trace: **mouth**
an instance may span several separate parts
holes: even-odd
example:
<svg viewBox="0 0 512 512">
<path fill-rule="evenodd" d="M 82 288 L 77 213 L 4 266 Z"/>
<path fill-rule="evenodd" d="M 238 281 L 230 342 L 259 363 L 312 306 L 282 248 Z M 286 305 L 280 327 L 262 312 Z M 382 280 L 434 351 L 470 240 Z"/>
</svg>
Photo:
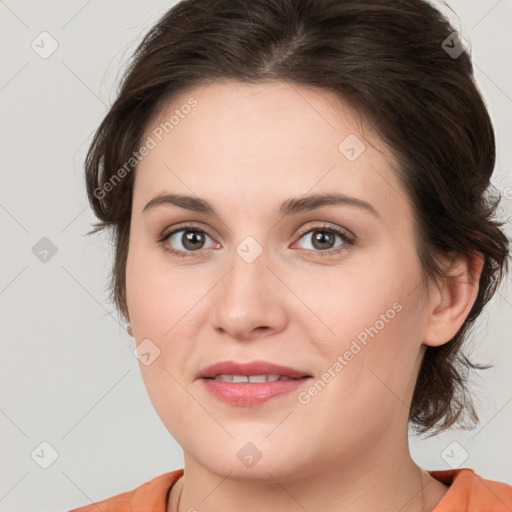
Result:
<svg viewBox="0 0 512 512">
<path fill-rule="evenodd" d="M 297 390 L 313 378 L 311 374 L 293 368 L 262 361 L 258 361 L 246 363 L 236 363 L 232 361 L 224 361 L 205 368 L 198 374 L 198 379 L 202 381 L 204 388 L 214 397 L 223 402 L 233 405 L 253 406 L 264 403 L 273 398 L 289 394 Z"/>
</svg>

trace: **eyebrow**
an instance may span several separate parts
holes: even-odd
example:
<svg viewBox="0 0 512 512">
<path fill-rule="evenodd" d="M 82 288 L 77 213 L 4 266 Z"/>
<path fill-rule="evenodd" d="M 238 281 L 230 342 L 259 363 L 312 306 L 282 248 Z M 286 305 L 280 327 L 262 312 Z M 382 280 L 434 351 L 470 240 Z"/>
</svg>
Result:
<svg viewBox="0 0 512 512">
<path fill-rule="evenodd" d="M 278 212 L 280 217 L 288 216 L 299 213 L 313 210 L 324 206 L 335 205 L 342 205 L 356 207 L 364 210 L 379 218 L 381 217 L 372 205 L 360 199 L 339 193 L 321 193 L 306 196 L 289 198 L 282 203 Z M 206 201 L 200 198 L 196 197 L 178 194 L 160 194 L 148 202 L 141 212 L 147 212 L 163 205 L 174 205 L 184 209 L 209 215 L 217 216 L 215 209 Z"/>
</svg>

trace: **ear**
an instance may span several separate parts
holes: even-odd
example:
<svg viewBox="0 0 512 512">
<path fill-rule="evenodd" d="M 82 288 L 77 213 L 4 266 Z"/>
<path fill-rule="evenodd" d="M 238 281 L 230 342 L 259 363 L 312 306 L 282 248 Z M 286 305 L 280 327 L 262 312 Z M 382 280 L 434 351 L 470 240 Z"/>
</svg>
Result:
<svg viewBox="0 0 512 512">
<path fill-rule="evenodd" d="M 450 260 L 447 270 L 448 276 L 441 281 L 438 285 L 434 285 L 429 307 L 429 311 L 423 334 L 423 344 L 430 346 L 439 346 L 451 340 L 462 326 L 476 299 L 479 287 L 479 281 L 484 262 L 484 256 L 478 252 L 465 255 L 459 254 Z"/>
</svg>

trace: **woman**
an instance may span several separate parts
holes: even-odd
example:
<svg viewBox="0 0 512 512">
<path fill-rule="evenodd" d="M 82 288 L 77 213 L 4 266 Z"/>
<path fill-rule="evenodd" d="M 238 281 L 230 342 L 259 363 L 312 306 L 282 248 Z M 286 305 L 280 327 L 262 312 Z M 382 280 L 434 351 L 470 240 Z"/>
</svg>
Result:
<svg viewBox="0 0 512 512">
<path fill-rule="evenodd" d="M 87 191 L 99 222 L 94 231 L 110 226 L 115 232 L 116 253 L 112 278 L 113 299 L 129 324 L 148 394 L 167 429 L 184 449 L 185 468 L 165 474 L 133 490 L 76 511 L 259 511 L 504 511 L 512 508 L 512 486 L 487 480 L 468 468 L 428 472 L 413 462 L 408 449 L 408 425 L 431 435 L 458 423 L 478 420 L 466 391 L 465 370 L 477 367 L 460 352 L 466 333 L 494 293 L 508 267 L 508 241 L 494 215 L 497 204 L 486 194 L 495 160 L 493 127 L 473 79 L 471 62 L 461 40 L 440 13 L 424 0 L 218 0 L 184 0 L 167 12 L 139 45 L 117 99 L 96 133 L 86 160 Z"/>
</svg>

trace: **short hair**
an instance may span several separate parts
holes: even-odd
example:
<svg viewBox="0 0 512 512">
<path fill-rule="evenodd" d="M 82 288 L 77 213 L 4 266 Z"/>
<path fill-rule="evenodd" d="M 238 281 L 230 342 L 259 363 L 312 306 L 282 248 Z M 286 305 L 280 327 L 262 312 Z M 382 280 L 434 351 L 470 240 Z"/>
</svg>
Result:
<svg viewBox="0 0 512 512">
<path fill-rule="evenodd" d="M 419 433 L 442 431 L 468 415 L 473 423 L 479 419 L 467 390 L 468 370 L 486 367 L 472 362 L 460 350 L 471 326 L 495 292 L 508 268 L 509 242 L 495 216 L 500 198 L 490 194 L 490 180 L 495 164 L 495 142 L 493 126 L 474 79 L 470 56 L 447 19 L 430 2 L 417 0 L 183 0 L 165 13 L 143 38 L 124 73 L 116 99 L 94 135 L 85 160 L 86 183 L 89 202 L 99 220 L 89 235 L 107 227 L 112 229 L 115 257 L 110 275 L 110 299 L 128 320 L 125 279 L 134 178 L 138 159 L 133 157 L 149 124 L 174 96 L 199 85 L 228 79 L 250 84 L 278 81 L 315 87 L 335 93 L 373 124 L 373 128 L 392 151 L 399 165 L 397 174 L 413 205 L 418 254 L 426 283 L 448 276 L 441 264 L 441 256 L 480 254 L 484 260 L 477 297 L 463 325 L 450 341 L 438 347 L 426 347 L 409 412 L 409 420 Z"/>
</svg>

